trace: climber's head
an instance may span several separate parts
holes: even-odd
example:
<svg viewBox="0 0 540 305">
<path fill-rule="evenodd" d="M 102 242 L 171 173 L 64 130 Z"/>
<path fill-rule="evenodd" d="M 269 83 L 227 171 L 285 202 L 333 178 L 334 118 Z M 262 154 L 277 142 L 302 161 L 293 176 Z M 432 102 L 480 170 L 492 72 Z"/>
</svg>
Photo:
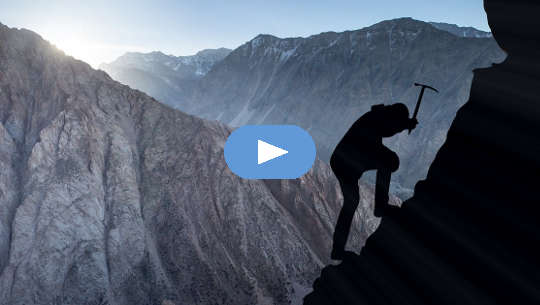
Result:
<svg viewBox="0 0 540 305">
<path fill-rule="evenodd" d="M 402 103 L 396 103 L 388 106 L 390 111 L 393 113 L 393 117 L 398 118 L 409 118 L 409 113 L 408 109 L 406 105 Z"/>
<path fill-rule="evenodd" d="M 538 46 L 540 39 L 540 2 L 527 0 L 484 0 L 484 7 L 486 11 L 489 25 L 494 36 L 500 47 L 510 55 L 523 56 L 529 57 L 538 51 Z"/>
<path fill-rule="evenodd" d="M 406 129 L 409 125 L 409 112 L 407 106 L 401 103 L 395 103 L 384 107 L 384 112 L 382 128 L 379 132 L 384 137 L 389 137 L 394 135 Z"/>
</svg>

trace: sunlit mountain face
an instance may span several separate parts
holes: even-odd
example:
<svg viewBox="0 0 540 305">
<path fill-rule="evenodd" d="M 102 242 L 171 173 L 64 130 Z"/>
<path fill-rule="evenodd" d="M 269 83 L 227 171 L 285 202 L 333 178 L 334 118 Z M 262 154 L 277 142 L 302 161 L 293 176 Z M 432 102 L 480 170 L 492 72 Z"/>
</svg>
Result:
<svg viewBox="0 0 540 305">
<path fill-rule="evenodd" d="M 223 147 L 232 129 L 216 121 L 203 120 L 167 106 L 139 91 L 114 81 L 105 73 L 64 55 L 33 32 L 0 26 L 0 305 L 47 304 L 281 304 L 298 304 L 323 266 L 329 262 L 332 230 L 341 204 L 341 195 L 337 181 L 326 163 L 318 161 L 309 173 L 297 180 L 244 180 L 230 172 L 224 160 Z M 349 248 L 358 250 L 379 223 L 371 211 L 373 188 L 361 183 L 362 200 L 352 230 Z"/>
</svg>

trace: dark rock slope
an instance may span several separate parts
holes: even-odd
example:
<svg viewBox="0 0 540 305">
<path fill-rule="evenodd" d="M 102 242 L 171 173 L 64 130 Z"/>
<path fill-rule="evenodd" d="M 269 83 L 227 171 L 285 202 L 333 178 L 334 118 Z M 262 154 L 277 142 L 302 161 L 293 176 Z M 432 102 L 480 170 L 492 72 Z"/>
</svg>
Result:
<svg viewBox="0 0 540 305">
<path fill-rule="evenodd" d="M 223 146 L 230 130 L 222 125 L 190 116 L 161 104 L 144 94 L 114 81 L 104 72 L 93 70 L 86 64 L 66 56 L 30 31 L 12 29 L 0 24 L 0 304 L 280 304 L 297 303 L 328 258 L 332 229 L 341 200 L 336 182 L 328 168 L 320 161 L 308 175 L 293 181 L 249 181 L 238 178 L 229 171 L 223 159 Z M 363 201 L 356 222 L 351 246 L 358 249 L 377 224 L 371 216 L 369 205 L 373 197 L 370 189 L 362 185 Z M 358 225 L 363 218 L 367 226 Z"/>
</svg>

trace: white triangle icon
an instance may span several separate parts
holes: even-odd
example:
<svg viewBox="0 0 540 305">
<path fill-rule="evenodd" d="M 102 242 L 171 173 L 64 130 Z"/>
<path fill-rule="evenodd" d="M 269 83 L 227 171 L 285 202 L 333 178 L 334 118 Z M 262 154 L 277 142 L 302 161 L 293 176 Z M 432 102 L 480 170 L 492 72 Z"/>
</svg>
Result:
<svg viewBox="0 0 540 305">
<path fill-rule="evenodd" d="M 288 151 L 260 140 L 258 140 L 258 164 L 261 164 L 271 160 L 288 153 Z"/>
</svg>

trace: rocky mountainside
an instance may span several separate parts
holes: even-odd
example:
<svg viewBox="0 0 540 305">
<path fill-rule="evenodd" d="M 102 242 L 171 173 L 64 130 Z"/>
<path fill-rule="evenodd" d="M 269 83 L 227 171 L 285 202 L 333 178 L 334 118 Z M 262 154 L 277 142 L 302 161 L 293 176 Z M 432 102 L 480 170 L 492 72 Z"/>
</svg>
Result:
<svg viewBox="0 0 540 305">
<path fill-rule="evenodd" d="M 453 24 L 434 22 L 430 22 L 428 23 L 437 28 L 448 32 L 460 37 L 467 38 L 492 38 L 492 34 L 489 32 L 482 31 L 472 27 L 461 27 L 457 25 Z"/>
<path fill-rule="evenodd" d="M 376 104 L 405 103 L 412 113 L 420 88 L 412 86 L 414 82 L 430 84 L 441 91 L 438 96 L 428 91 L 418 117 L 420 124 L 410 136 L 405 132 L 385 142 L 400 155 L 401 165 L 399 170 L 392 178 L 399 183 L 393 190 L 399 192 L 399 184 L 409 190 L 420 179 L 425 177 L 429 165 L 445 139 L 446 133 L 457 110 L 467 99 L 474 68 L 487 66 L 504 58 L 504 54 L 493 39 L 478 39 L 462 38 L 437 29 L 427 23 L 407 18 L 382 22 L 361 30 L 338 33 L 331 32 L 304 38 L 281 39 L 267 35 L 261 35 L 235 50 L 226 58 L 217 64 L 201 81 L 190 104 L 181 106 L 188 112 L 205 118 L 216 119 L 231 125 L 288 123 L 300 125 L 311 133 L 318 147 L 319 156 L 326 162 L 336 144 L 356 119 Z"/>
<path fill-rule="evenodd" d="M 332 230 L 341 201 L 338 185 L 326 165 L 319 161 L 310 173 L 297 180 L 285 181 L 243 180 L 231 173 L 223 160 L 223 145 L 231 130 L 221 124 L 200 119 L 169 108 L 144 94 L 112 80 L 108 75 L 64 54 L 30 31 L 0 26 L 0 304 L 273 304 L 297 303 L 328 258 Z M 356 219 L 351 247 L 359 249 L 367 236 L 378 224 L 369 211 L 373 196 L 371 190 L 362 184 L 362 203 Z"/>
<path fill-rule="evenodd" d="M 177 77 L 185 79 L 194 79 L 199 78 L 207 74 L 214 64 L 220 61 L 232 51 L 223 47 L 219 49 L 206 49 L 198 52 L 197 54 L 189 56 L 179 56 L 167 55 L 159 51 L 148 53 L 129 52 L 108 64 L 103 64 L 104 67 L 133 68 L 160 75 L 168 70 L 172 71 L 176 71 Z"/>
<path fill-rule="evenodd" d="M 105 71 L 115 79 L 147 93 L 159 100 L 168 101 L 169 104 L 177 104 L 184 101 L 183 97 L 191 94 L 194 86 L 194 82 L 207 74 L 210 69 L 218 62 L 224 59 L 232 50 L 224 48 L 218 49 L 209 49 L 203 50 L 192 56 L 176 56 L 163 54 L 162 52 L 140 53 L 133 52 L 127 53 L 109 64 L 105 63 L 100 65 L 100 69 Z"/>
<path fill-rule="evenodd" d="M 473 69 L 487 66 L 504 58 L 504 54 L 492 38 L 466 38 L 438 29 L 431 24 L 407 18 L 380 22 L 364 29 L 339 33 L 329 32 L 305 38 L 290 38 L 282 39 L 269 35 L 260 35 L 231 52 L 225 59 L 218 63 L 199 81 L 192 95 L 163 99 L 166 103 L 200 117 L 217 120 L 233 126 L 248 124 L 296 124 L 309 131 L 317 144 L 319 157 L 327 161 L 335 146 L 350 125 L 374 104 L 403 102 L 413 110 L 419 91 L 413 82 L 424 82 L 437 88 L 442 92 L 437 95 L 427 92 L 419 116 L 420 126 L 409 136 L 404 132 L 386 143 L 401 156 L 401 168 L 393 177 L 393 192 L 407 196 L 416 182 L 425 177 L 429 165 L 444 140 L 449 126 L 458 108 L 467 100 Z M 138 88 L 143 86 L 121 77 L 120 81 Z"/>
</svg>

